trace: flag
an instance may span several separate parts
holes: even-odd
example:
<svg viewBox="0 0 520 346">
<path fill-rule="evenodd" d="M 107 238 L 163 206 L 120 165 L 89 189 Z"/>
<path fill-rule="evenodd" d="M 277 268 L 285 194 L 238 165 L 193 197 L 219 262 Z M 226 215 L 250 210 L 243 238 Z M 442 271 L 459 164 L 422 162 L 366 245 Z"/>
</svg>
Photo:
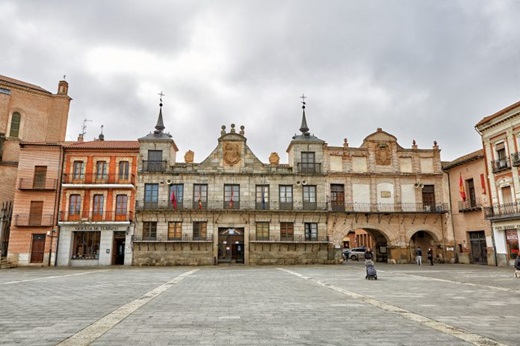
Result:
<svg viewBox="0 0 520 346">
<path fill-rule="evenodd" d="M 198 196 L 198 208 L 201 209 L 202 209 L 203 205 L 201 200 L 201 196 L 199 191 Z"/>
<path fill-rule="evenodd" d="M 486 184 L 484 174 L 481 174 L 480 177 L 482 190 L 482 194 L 486 194 Z"/>
<path fill-rule="evenodd" d="M 171 193 L 171 197 L 170 199 L 174 210 L 177 210 L 177 200 L 173 189 Z"/>
<path fill-rule="evenodd" d="M 462 176 L 460 173 L 459 186 L 459 190 L 461 197 L 463 201 L 466 201 L 466 195 L 464 187 L 464 182 L 462 178 Z"/>
<path fill-rule="evenodd" d="M 231 188 L 231 194 L 229 203 L 229 207 L 232 208 L 233 208 L 233 201 L 234 193 L 232 185 Z"/>
</svg>

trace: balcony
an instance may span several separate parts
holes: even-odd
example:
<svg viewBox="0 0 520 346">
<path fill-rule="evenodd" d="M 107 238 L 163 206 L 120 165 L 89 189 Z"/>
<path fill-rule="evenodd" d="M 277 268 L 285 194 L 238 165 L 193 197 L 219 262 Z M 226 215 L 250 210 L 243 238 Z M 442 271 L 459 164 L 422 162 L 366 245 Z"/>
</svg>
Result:
<svg viewBox="0 0 520 346">
<path fill-rule="evenodd" d="M 468 212 L 481 210 L 481 205 L 475 201 L 472 201 L 469 200 L 465 201 L 459 201 L 458 204 L 458 208 L 459 212 Z"/>
<path fill-rule="evenodd" d="M 512 154 L 511 155 L 511 161 L 513 166 L 516 167 L 520 166 L 520 153 L 514 153 Z"/>
<path fill-rule="evenodd" d="M 504 218 L 520 216 L 520 203 L 516 202 L 509 203 L 501 204 L 496 204 L 490 207 L 484 208 L 484 214 L 486 219 L 497 218 Z"/>
<path fill-rule="evenodd" d="M 288 237 L 282 238 L 279 232 L 276 234 L 271 234 L 267 237 L 262 236 L 258 236 L 258 238 L 256 234 L 249 234 L 249 241 L 266 242 L 288 242 L 292 243 L 315 242 L 328 242 L 328 235 L 319 235 L 313 239 L 306 239 L 304 235 L 300 234 L 301 235 L 293 235 L 293 238 Z"/>
<path fill-rule="evenodd" d="M 113 211 L 85 211 L 81 213 L 73 213 L 62 211 L 59 214 L 59 222 L 119 222 L 129 222 L 133 221 L 133 212 L 129 211 L 125 213 L 117 213 Z"/>
<path fill-rule="evenodd" d="M 145 201 L 136 201 L 136 211 L 159 210 L 174 210 L 173 205 L 170 200 L 162 200 L 158 201 L 151 201 L 153 202 Z M 182 210 L 183 208 L 183 202 L 181 201 L 177 201 L 177 210 Z M 199 208 L 197 203 L 196 205 L 194 204 L 193 208 Z M 202 203 L 202 207 L 204 208 L 205 203 Z"/>
<path fill-rule="evenodd" d="M 493 174 L 494 173 L 497 173 L 511 168 L 511 166 L 508 158 L 502 158 L 497 160 L 491 161 Z"/>
<path fill-rule="evenodd" d="M 19 187 L 17 187 L 21 190 L 47 190 L 51 191 L 57 189 L 57 179 L 29 179 L 21 178 L 19 181 Z"/>
<path fill-rule="evenodd" d="M 213 234 L 208 234 L 200 236 L 195 236 L 186 233 L 179 237 L 167 238 L 160 234 L 150 235 L 137 235 L 133 236 L 133 241 L 138 242 L 194 242 L 192 241 L 199 242 L 204 242 L 213 241 Z"/>
<path fill-rule="evenodd" d="M 350 213 L 445 213 L 449 211 L 447 203 L 400 203 L 396 204 L 384 203 L 347 203 L 345 206 L 345 212 Z"/>
<path fill-rule="evenodd" d="M 142 172 L 150 173 L 159 172 L 166 172 L 167 166 L 167 161 L 163 160 L 164 161 L 155 161 L 143 160 L 142 163 Z"/>
<path fill-rule="evenodd" d="M 14 225 L 20 227 L 45 227 L 54 225 L 54 214 L 44 214 L 40 215 L 28 214 L 17 214 L 14 218 Z"/>
<path fill-rule="evenodd" d="M 135 174 L 128 175 L 110 174 L 94 174 L 83 174 L 79 175 L 69 174 L 63 174 L 63 179 L 62 184 L 130 184 L 135 185 Z"/>
<path fill-rule="evenodd" d="M 297 163 L 297 167 L 298 173 L 315 174 L 321 174 L 321 163 Z"/>
</svg>

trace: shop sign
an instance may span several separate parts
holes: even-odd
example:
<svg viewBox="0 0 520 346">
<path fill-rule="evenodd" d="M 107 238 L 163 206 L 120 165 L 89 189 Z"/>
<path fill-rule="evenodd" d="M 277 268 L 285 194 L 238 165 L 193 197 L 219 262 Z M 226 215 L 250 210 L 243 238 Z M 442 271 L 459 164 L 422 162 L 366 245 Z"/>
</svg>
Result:
<svg viewBox="0 0 520 346">
<path fill-rule="evenodd" d="M 509 241 L 518 241 L 518 234 L 516 230 L 506 230 L 506 239 Z"/>
<path fill-rule="evenodd" d="M 117 226 L 76 226 L 73 230 L 80 231 L 119 231 L 119 227 Z"/>
</svg>

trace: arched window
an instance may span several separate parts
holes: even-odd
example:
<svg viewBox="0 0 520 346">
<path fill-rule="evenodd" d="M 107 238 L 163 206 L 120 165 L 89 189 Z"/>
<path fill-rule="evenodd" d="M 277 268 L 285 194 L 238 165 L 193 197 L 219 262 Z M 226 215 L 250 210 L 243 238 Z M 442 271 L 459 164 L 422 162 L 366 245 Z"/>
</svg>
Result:
<svg viewBox="0 0 520 346">
<path fill-rule="evenodd" d="M 19 133 L 21 120 L 21 114 L 17 112 L 14 112 L 12 115 L 11 121 L 10 132 L 10 137 L 19 137 Z"/>
</svg>

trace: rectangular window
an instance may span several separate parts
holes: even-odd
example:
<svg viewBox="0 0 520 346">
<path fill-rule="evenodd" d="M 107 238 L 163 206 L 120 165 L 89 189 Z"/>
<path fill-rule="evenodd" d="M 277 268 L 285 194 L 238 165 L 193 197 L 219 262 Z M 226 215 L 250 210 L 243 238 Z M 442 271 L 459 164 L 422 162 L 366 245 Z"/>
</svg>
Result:
<svg viewBox="0 0 520 346">
<path fill-rule="evenodd" d="M 157 240 L 157 222 L 143 222 L 143 240 Z"/>
<path fill-rule="evenodd" d="M 104 212 L 104 195 L 99 194 L 95 194 L 93 198 L 93 220 L 103 220 Z"/>
<path fill-rule="evenodd" d="M 120 161 L 119 163 L 119 167 L 118 176 L 119 180 L 129 180 L 129 161 Z"/>
<path fill-rule="evenodd" d="M 122 195 L 122 194 L 116 196 L 116 216 L 126 216 L 127 212 L 128 195 Z"/>
<path fill-rule="evenodd" d="M 469 206 L 471 207 L 475 207 L 477 206 L 477 202 L 475 190 L 475 187 L 473 179 L 470 179 L 466 181 L 468 194 L 468 198 Z"/>
<path fill-rule="evenodd" d="M 183 184 L 172 184 L 174 185 L 170 185 L 169 192 L 169 207 L 174 209 L 175 210 L 182 210 L 183 208 Z"/>
<path fill-rule="evenodd" d="M 315 223 L 306 223 L 304 224 L 305 236 L 305 240 L 308 241 L 317 241 L 318 239 L 318 235 L 317 224 Z"/>
<path fill-rule="evenodd" d="M 344 211 L 345 209 L 344 189 L 344 185 L 340 184 L 331 184 L 331 199 L 330 197 L 331 209 L 334 211 Z"/>
<path fill-rule="evenodd" d="M 310 173 L 315 173 L 315 153 L 313 152 L 302 152 L 301 155 L 301 172 Z"/>
<path fill-rule="evenodd" d="M 303 209 L 306 210 L 316 210 L 317 208 L 316 193 L 316 186 L 312 185 L 306 185 L 302 187 L 303 195 Z"/>
<path fill-rule="evenodd" d="M 12 115 L 11 122 L 10 133 L 10 137 L 19 137 L 19 133 L 21 121 L 21 114 L 17 112 L 14 112 Z"/>
<path fill-rule="evenodd" d="M 162 150 L 149 150 L 148 152 L 148 156 L 147 167 L 145 167 L 145 170 L 151 172 L 161 172 L 165 170 L 165 165 L 163 161 L 162 154 Z"/>
<path fill-rule="evenodd" d="M 150 184 L 146 182 L 145 186 L 144 195 L 144 208 L 147 209 L 157 209 L 158 207 L 158 191 L 159 185 L 155 183 Z"/>
<path fill-rule="evenodd" d="M 76 180 L 80 180 L 84 179 L 84 162 L 82 161 L 74 161 L 73 166 L 73 179 Z"/>
<path fill-rule="evenodd" d="M 424 209 L 426 211 L 435 211 L 435 196 L 434 185 L 425 185 L 422 189 L 422 197 Z"/>
<path fill-rule="evenodd" d="M 294 241 L 294 224 L 291 222 L 281 222 L 280 225 L 280 237 L 282 241 Z"/>
<path fill-rule="evenodd" d="M 269 210 L 269 185 L 257 185 L 256 188 L 256 209 L 261 210 Z"/>
<path fill-rule="evenodd" d="M 293 208 L 293 186 L 289 185 L 280 185 L 279 188 L 279 199 L 280 209 L 283 210 L 292 210 Z"/>
<path fill-rule="evenodd" d="M 269 223 L 267 222 L 257 222 L 256 225 L 256 240 L 269 240 Z"/>
<path fill-rule="evenodd" d="M 208 186 L 205 184 L 194 184 L 193 201 L 193 208 L 196 209 L 206 209 L 207 207 L 208 193 Z"/>
<path fill-rule="evenodd" d="M 196 240 L 206 240 L 207 232 L 207 222 L 194 222 L 193 225 L 193 239 Z"/>
<path fill-rule="evenodd" d="M 224 202 L 223 209 L 239 209 L 240 207 L 240 186 L 236 184 L 228 184 L 224 185 Z"/>
<path fill-rule="evenodd" d="M 168 240 L 182 240 L 182 222 L 169 222 L 168 225 Z"/>
<path fill-rule="evenodd" d="M 42 223 L 43 205 L 44 201 L 31 201 L 30 208 L 29 221 L 29 225 L 36 226 L 41 225 Z"/>
<path fill-rule="evenodd" d="M 69 198 L 69 215 L 79 217 L 81 212 L 81 196 L 78 194 L 71 194 Z"/>
<path fill-rule="evenodd" d="M 97 231 L 88 231 L 86 232 L 73 232 L 73 240 L 72 259 L 76 259 L 78 260 L 83 259 L 87 260 L 92 259 L 99 259 L 99 253 L 101 232 Z"/>
<path fill-rule="evenodd" d="M 97 161 L 96 164 L 96 180 L 106 180 L 107 178 L 107 162 L 105 161 Z"/>
<path fill-rule="evenodd" d="M 47 166 L 35 166 L 34 176 L 33 187 L 35 189 L 42 189 L 46 187 L 46 180 Z"/>
</svg>

